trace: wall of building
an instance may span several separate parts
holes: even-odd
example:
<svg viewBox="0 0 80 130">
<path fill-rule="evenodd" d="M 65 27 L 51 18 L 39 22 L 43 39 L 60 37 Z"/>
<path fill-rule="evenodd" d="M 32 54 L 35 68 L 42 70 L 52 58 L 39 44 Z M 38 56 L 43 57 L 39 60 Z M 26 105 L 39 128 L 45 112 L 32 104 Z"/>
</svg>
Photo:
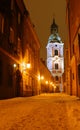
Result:
<svg viewBox="0 0 80 130">
<path fill-rule="evenodd" d="M 80 10 L 79 12 L 80 6 L 80 2 L 79 0 L 75 1 L 77 0 L 70 0 L 68 1 L 67 2 L 67 12 L 68 20 L 69 36 L 69 45 L 68 47 L 70 55 L 70 61 L 69 59 L 70 69 L 70 83 L 71 87 L 70 91 L 71 89 L 71 94 L 74 95 L 79 96 L 80 98 L 80 92 L 78 91 L 80 91 L 79 87 L 80 89 L 79 80 L 80 80 L 78 67 L 80 63 L 80 48 L 79 50 L 80 46 L 80 41 L 79 37 L 80 31 L 79 33 L 80 23 Z"/>
<path fill-rule="evenodd" d="M 40 88 L 38 77 L 40 75 L 39 62 L 40 62 L 39 59 L 40 58 L 39 53 L 40 47 L 40 43 L 37 36 L 32 24 L 29 15 L 27 18 L 26 14 L 25 14 L 23 26 L 23 50 L 24 50 L 23 55 L 23 62 L 28 63 L 30 63 L 31 67 L 29 68 L 30 69 L 26 68 L 26 72 L 23 72 L 23 81 L 24 79 L 23 88 L 24 88 L 23 91 L 23 95 L 25 96 L 29 96 L 39 94 Z"/>
<path fill-rule="evenodd" d="M 13 0 L 15 1 L 9 0 L 10 1 L 5 0 L 1 0 L 0 3 L 0 98 L 7 98 L 19 96 L 29 96 L 39 94 L 40 88 L 40 82 L 38 79 L 39 74 L 40 76 L 39 61 L 39 57 L 40 43 L 32 23 L 28 12 L 22 0 Z M 31 65 L 29 69 L 26 64 L 30 64 Z"/>
<path fill-rule="evenodd" d="M 51 72 L 50 72 L 45 64 L 45 60 L 44 62 L 41 58 L 40 65 L 40 81 L 41 89 L 41 93 L 50 93 L 48 92 L 52 93 L 57 90 L 56 89 L 55 87 L 56 87 L 54 83 L 54 79 L 52 75 L 51 76 Z"/>
</svg>

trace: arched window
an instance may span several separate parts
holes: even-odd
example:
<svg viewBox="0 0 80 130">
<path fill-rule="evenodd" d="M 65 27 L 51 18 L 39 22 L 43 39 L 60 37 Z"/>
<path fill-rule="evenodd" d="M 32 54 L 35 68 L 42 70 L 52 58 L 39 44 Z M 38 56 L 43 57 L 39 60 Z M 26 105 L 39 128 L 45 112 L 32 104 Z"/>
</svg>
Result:
<svg viewBox="0 0 80 130">
<path fill-rule="evenodd" d="M 58 64 L 56 62 L 55 67 L 55 69 L 58 69 Z"/>
<path fill-rule="evenodd" d="M 55 55 L 58 55 L 58 50 L 55 50 Z"/>
</svg>

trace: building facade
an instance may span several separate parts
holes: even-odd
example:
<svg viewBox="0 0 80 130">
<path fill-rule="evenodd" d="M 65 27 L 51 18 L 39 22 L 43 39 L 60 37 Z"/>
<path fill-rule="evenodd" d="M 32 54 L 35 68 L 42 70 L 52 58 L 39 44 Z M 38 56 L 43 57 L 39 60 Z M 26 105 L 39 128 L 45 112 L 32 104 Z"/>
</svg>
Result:
<svg viewBox="0 0 80 130">
<path fill-rule="evenodd" d="M 57 88 L 58 86 L 59 90 L 59 91 L 63 91 L 62 85 L 63 86 L 62 80 L 62 76 L 64 72 L 64 50 L 63 52 L 64 48 L 64 43 L 62 43 L 61 39 L 58 33 L 58 27 L 55 22 L 55 19 L 53 19 L 53 22 L 51 26 L 51 35 L 49 36 L 48 43 L 46 49 L 47 47 L 47 66 L 49 70 L 54 78 L 55 84 Z"/>
<path fill-rule="evenodd" d="M 42 58 L 40 61 L 40 79 L 41 89 L 41 93 L 52 93 L 57 92 L 57 89 L 55 88 L 54 79 L 52 75 L 48 69 L 46 65 L 44 60 Z"/>
<path fill-rule="evenodd" d="M 69 69 L 69 75 L 67 74 L 68 75 L 68 79 L 71 79 L 69 80 L 70 82 L 70 87 L 69 91 L 70 91 L 69 93 L 73 95 L 79 96 L 80 98 L 80 9 L 79 11 L 80 7 L 80 2 L 79 0 L 75 1 L 77 0 L 66 0 L 67 6 L 67 13 L 66 11 L 68 30 L 69 30 L 69 34 L 68 37 L 69 35 L 68 48 L 69 56 L 68 63 L 69 61 L 69 66 L 67 66 Z M 66 89 L 68 89 L 67 87 Z"/>
<path fill-rule="evenodd" d="M 0 98 L 9 98 L 19 96 L 28 96 L 35 95 L 39 93 L 40 86 L 40 82 L 38 79 L 39 74 L 40 76 L 39 61 L 40 61 L 39 58 L 40 43 L 32 23 L 31 22 L 30 18 L 29 13 L 25 7 L 25 6 L 22 0 L 0 0 Z"/>
</svg>

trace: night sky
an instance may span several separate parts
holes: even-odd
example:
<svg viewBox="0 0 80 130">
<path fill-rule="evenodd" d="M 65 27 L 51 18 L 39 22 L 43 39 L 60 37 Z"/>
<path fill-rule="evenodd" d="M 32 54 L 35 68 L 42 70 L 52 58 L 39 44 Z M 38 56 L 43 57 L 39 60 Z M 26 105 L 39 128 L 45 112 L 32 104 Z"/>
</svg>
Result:
<svg viewBox="0 0 80 130">
<path fill-rule="evenodd" d="M 29 12 L 32 23 L 35 25 L 35 29 L 36 31 L 41 44 L 40 56 L 45 60 L 46 60 L 46 55 L 47 57 L 46 51 L 46 47 L 48 40 L 48 38 L 50 34 L 50 27 L 53 21 L 53 17 L 55 17 L 55 20 L 57 24 L 59 27 L 59 34 L 62 40 L 62 42 L 66 42 L 65 41 L 67 37 L 66 36 L 67 32 L 66 34 L 67 30 L 66 32 L 67 28 L 66 30 L 66 0 L 24 0 L 26 6 Z"/>
</svg>

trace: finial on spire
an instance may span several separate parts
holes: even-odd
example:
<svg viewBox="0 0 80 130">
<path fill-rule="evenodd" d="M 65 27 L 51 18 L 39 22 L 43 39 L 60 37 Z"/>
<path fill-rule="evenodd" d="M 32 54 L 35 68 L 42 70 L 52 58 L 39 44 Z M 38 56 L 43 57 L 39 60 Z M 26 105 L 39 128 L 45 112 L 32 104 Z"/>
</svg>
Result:
<svg viewBox="0 0 80 130">
<path fill-rule="evenodd" d="M 55 14 L 53 12 L 53 23 L 55 23 Z"/>
</svg>

